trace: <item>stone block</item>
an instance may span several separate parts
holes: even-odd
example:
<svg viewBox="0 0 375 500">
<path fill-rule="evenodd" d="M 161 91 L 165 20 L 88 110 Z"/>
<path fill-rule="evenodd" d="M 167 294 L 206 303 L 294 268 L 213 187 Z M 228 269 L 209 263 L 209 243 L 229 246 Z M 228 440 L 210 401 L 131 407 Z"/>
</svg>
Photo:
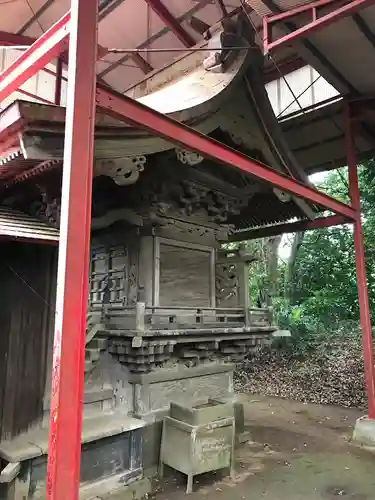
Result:
<svg viewBox="0 0 375 500">
<path fill-rule="evenodd" d="M 162 421 L 158 421 L 148 425 L 142 429 L 142 448 L 143 466 L 144 470 L 151 470 L 159 464 L 160 447 L 161 443 L 162 425 Z"/>
<path fill-rule="evenodd" d="M 202 367 L 186 369 L 171 369 L 149 374 L 143 377 L 134 378 L 131 382 L 134 387 L 134 392 L 135 414 L 140 416 L 169 409 L 170 403 L 173 402 L 191 406 L 209 399 L 225 400 L 233 398 L 233 365 L 224 365 L 213 363 Z"/>
<path fill-rule="evenodd" d="M 236 434 L 238 435 L 243 433 L 244 431 L 245 422 L 244 417 L 244 410 L 243 405 L 240 401 L 235 401 L 234 404 L 234 412 L 235 422 Z"/>
<path fill-rule="evenodd" d="M 360 417 L 356 422 L 353 434 L 352 440 L 354 443 L 362 445 L 368 448 L 372 448 L 375 452 L 375 420 L 372 420 L 366 417 Z"/>
</svg>

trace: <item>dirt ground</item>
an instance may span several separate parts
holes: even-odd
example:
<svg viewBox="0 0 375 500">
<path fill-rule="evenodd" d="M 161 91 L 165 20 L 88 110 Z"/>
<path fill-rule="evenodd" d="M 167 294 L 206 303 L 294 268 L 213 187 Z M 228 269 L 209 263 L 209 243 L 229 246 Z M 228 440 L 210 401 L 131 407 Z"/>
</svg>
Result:
<svg viewBox="0 0 375 500">
<path fill-rule="evenodd" d="M 208 474 L 195 477 L 193 493 L 189 496 L 189 500 L 336 500 L 375 500 L 375 454 L 358 448 L 349 442 L 356 419 L 362 414 L 357 411 L 328 406 L 305 404 L 282 399 L 241 394 L 240 399 L 244 404 L 246 429 L 251 432 L 251 439 L 237 449 L 236 464 L 237 476 L 234 481 L 219 474 Z M 155 500 L 177 500 L 185 498 L 186 477 L 170 470 L 165 480 L 159 486 L 159 490 L 155 495 Z"/>
</svg>

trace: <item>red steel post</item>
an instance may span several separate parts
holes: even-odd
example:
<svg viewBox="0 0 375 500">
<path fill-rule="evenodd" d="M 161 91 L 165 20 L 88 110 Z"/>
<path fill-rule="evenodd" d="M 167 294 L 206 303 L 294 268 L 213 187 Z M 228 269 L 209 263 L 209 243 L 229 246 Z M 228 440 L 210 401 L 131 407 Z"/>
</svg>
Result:
<svg viewBox="0 0 375 500">
<path fill-rule="evenodd" d="M 360 196 L 358 184 L 357 163 L 353 131 L 349 105 L 347 105 L 346 114 L 346 132 L 347 156 L 349 175 L 349 189 L 352 205 L 356 212 L 356 217 L 354 221 L 354 242 L 357 282 L 360 313 L 360 320 L 362 332 L 363 344 L 363 351 L 365 371 L 365 380 L 368 399 L 368 417 L 375 420 L 375 370 L 374 363 L 372 334 L 366 275 L 365 256 L 364 243 L 361 217 Z"/>
<path fill-rule="evenodd" d="M 62 194 L 55 328 L 52 379 L 50 424 L 47 478 L 47 500 L 78 500 L 80 477 L 80 464 L 84 367 L 84 356 L 86 332 L 86 315 L 88 291 L 89 256 L 93 167 L 93 151 L 95 116 L 95 93 L 96 79 L 98 0 L 71 0 L 71 30 L 69 48 L 68 86 Z"/>
</svg>

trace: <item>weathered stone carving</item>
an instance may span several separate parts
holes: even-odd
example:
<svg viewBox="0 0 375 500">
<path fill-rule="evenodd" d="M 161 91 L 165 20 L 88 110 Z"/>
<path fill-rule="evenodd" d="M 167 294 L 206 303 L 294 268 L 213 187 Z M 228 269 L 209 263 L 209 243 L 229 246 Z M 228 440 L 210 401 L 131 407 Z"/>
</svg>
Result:
<svg viewBox="0 0 375 500">
<path fill-rule="evenodd" d="M 216 267 L 215 285 L 216 287 L 216 301 L 218 306 L 238 296 L 238 289 L 239 287 L 237 271 L 235 265 L 227 264 L 217 264 Z"/>
<path fill-rule="evenodd" d="M 178 160 L 182 163 L 187 165 L 194 166 L 200 163 L 204 160 L 204 157 L 195 152 L 184 149 L 178 148 L 175 149 Z"/>
<path fill-rule="evenodd" d="M 130 338 L 125 338 L 111 339 L 108 350 L 121 364 L 125 364 L 132 373 L 146 373 L 152 371 L 156 368 L 176 365 L 180 364 L 189 367 L 193 367 L 203 363 L 215 361 L 228 362 L 238 362 L 244 359 L 246 355 L 254 351 L 258 345 L 268 341 L 268 337 L 264 335 L 254 335 L 247 338 L 234 338 L 230 340 L 221 340 L 219 336 L 215 341 L 202 338 L 194 342 L 180 343 L 174 338 L 160 340 L 155 338 L 144 339 L 141 347 L 133 348 Z"/>
<path fill-rule="evenodd" d="M 130 185 L 135 183 L 139 178 L 140 173 L 143 172 L 146 161 L 146 156 L 142 155 L 132 157 L 110 160 L 101 160 L 96 162 L 95 169 L 95 176 L 104 175 L 113 178 L 114 182 L 119 185 Z"/>
<path fill-rule="evenodd" d="M 30 207 L 29 212 L 33 215 L 55 227 L 59 227 L 60 223 L 61 207 L 61 198 L 51 196 L 47 191 L 47 190 L 39 186 L 41 193 L 41 198 L 33 203 Z"/>
<path fill-rule="evenodd" d="M 168 191 L 166 183 L 156 181 L 152 183 L 152 189 L 148 189 L 144 195 L 142 201 L 157 213 L 163 216 L 185 217 L 199 217 L 203 221 L 219 224 L 225 223 L 229 216 L 238 214 L 241 208 L 247 205 L 247 199 L 238 198 L 222 193 L 201 185 L 189 180 L 182 180 L 177 184 L 176 182 L 172 191 Z"/>
</svg>

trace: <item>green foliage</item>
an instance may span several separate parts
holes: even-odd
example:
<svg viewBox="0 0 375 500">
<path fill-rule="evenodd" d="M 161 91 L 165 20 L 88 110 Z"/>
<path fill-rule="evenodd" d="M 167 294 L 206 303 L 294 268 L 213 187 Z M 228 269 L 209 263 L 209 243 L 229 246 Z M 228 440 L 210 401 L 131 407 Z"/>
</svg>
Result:
<svg viewBox="0 0 375 500">
<path fill-rule="evenodd" d="M 359 329 L 352 326 L 358 325 L 359 312 L 353 242 L 353 231 L 350 225 L 336 227 L 306 232 L 293 262 L 293 272 L 289 283 L 284 282 L 286 263 L 279 263 L 279 284 L 280 296 L 274 301 L 279 327 L 290 329 L 292 333 L 292 339 L 289 345 L 296 353 L 303 353 L 330 338 L 340 336 L 343 329 L 354 331 L 356 336 Z M 375 319 L 375 161 L 371 160 L 358 171 L 361 195 L 370 309 L 373 321 Z M 349 202 L 347 172 L 343 170 L 330 172 L 319 188 L 331 195 L 345 202 Z M 284 293 L 286 287 L 292 287 L 293 293 L 291 297 Z"/>
</svg>

